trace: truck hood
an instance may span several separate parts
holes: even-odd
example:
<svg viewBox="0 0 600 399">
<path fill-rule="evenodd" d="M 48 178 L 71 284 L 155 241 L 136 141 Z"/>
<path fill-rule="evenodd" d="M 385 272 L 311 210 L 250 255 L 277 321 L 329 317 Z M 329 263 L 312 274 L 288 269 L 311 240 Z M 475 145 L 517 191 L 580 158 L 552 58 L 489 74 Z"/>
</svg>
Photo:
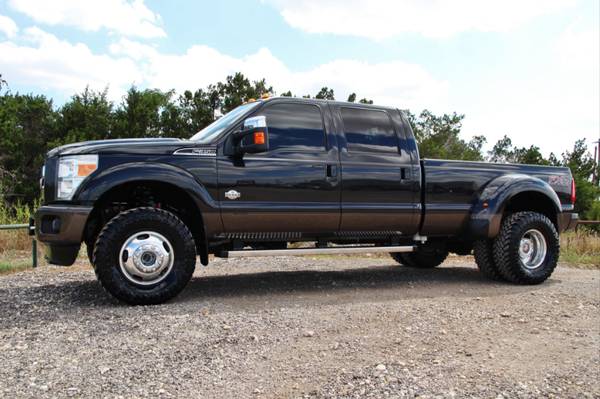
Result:
<svg viewBox="0 0 600 399">
<path fill-rule="evenodd" d="M 48 152 L 47 156 L 50 157 L 66 155 L 91 154 L 168 154 L 181 147 L 195 143 L 190 141 L 176 138 L 141 138 L 139 139 L 117 139 L 80 142 L 61 146 L 53 149 Z"/>
</svg>

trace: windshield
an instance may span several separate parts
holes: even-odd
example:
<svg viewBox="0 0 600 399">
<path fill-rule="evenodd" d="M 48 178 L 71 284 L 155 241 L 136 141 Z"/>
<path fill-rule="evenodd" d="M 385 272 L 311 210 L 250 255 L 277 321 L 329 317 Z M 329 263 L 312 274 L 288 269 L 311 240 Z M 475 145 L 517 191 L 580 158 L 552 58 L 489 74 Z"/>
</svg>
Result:
<svg viewBox="0 0 600 399">
<path fill-rule="evenodd" d="M 215 121 L 194 135 L 190 140 L 197 141 L 203 143 L 208 143 L 212 141 L 242 115 L 246 113 L 259 104 L 259 102 L 252 102 L 239 106 Z"/>
</svg>

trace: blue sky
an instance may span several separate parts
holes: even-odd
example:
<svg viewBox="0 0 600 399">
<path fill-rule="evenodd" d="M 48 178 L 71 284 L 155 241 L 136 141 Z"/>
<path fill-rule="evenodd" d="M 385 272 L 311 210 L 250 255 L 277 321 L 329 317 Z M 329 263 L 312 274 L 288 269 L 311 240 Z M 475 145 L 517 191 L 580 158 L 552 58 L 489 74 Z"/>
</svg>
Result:
<svg viewBox="0 0 600 399">
<path fill-rule="evenodd" d="M 578 137 L 597 141 L 600 135 L 600 0 L 505 0 L 501 2 L 481 0 L 270 0 L 224 1 L 92 0 L 0 0 L 0 70 L 12 91 L 40 93 L 53 97 L 58 105 L 87 85 L 98 90 L 108 86 L 111 99 L 118 102 L 129 85 L 180 90 L 201 88 L 239 70 L 253 79 L 265 78 L 279 92 L 290 90 L 299 95 L 317 92 L 322 85 L 334 88 L 337 99 L 345 99 L 351 91 L 380 103 L 418 111 L 425 108 L 438 112 L 465 113 L 464 138 L 481 133 L 488 138 L 488 147 L 507 133 L 518 146 L 539 145 L 545 153 L 566 151 Z"/>
</svg>

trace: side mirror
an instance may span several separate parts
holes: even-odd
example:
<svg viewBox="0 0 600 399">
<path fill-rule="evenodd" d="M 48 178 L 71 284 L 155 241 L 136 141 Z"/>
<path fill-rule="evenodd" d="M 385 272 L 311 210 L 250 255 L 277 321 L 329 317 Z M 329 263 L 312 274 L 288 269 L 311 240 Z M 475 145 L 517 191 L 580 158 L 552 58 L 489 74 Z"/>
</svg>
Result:
<svg viewBox="0 0 600 399">
<path fill-rule="evenodd" d="M 245 153 L 259 153 L 268 151 L 269 147 L 269 142 L 268 129 L 265 116 L 257 116 L 246 119 L 244 122 L 242 130 L 234 133 L 233 137 L 236 150 L 236 154 L 241 155 Z"/>
</svg>

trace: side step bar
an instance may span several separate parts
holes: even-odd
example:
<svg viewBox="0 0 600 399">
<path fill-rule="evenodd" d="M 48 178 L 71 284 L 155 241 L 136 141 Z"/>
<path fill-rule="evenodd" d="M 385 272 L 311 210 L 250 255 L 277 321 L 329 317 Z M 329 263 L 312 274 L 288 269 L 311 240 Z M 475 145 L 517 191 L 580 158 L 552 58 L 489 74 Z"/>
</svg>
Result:
<svg viewBox="0 0 600 399">
<path fill-rule="evenodd" d="M 220 257 L 226 258 L 243 257 L 283 256 L 319 255 L 338 254 L 367 253 L 379 253 L 384 252 L 388 253 L 395 252 L 413 252 L 415 248 L 414 246 L 359 246 L 355 247 L 340 247 L 318 248 L 281 249 L 275 250 L 244 250 L 228 251 L 222 252 Z"/>
</svg>

